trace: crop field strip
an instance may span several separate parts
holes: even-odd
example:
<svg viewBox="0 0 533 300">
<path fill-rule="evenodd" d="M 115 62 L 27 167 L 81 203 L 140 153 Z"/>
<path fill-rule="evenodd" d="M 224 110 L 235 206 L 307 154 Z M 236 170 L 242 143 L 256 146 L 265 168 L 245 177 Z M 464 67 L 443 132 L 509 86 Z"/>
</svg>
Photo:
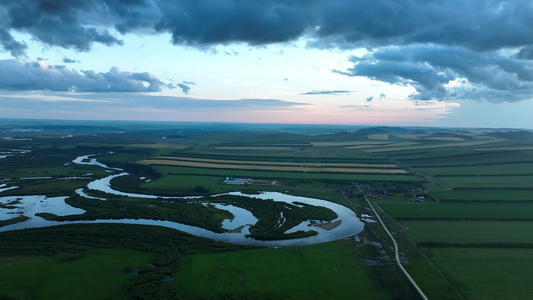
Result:
<svg viewBox="0 0 533 300">
<path fill-rule="evenodd" d="M 467 189 L 467 190 L 437 191 L 428 192 L 433 198 L 438 199 L 442 203 L 446 203 L 451 202 L 456 203 L 460 202 L 467 203 L 471 202 L 476 203 L 497 203 L 495 202 L 508 203 L 533 202 L 533 191 L 527 190 L 507 190 L 499 189 L 501 190 L 473 189 Z"/>
<path fill-rule="evenodd" d="M 217 151 L 212 149 L 206 150 L 185 150 L 177 152 L 173 156 L 197 158 L 216 159 L 238 160 L 242 161 L 246 160 L 257 161 L 273 161 L 304 162 L 352 163 L 375 164 L 390 164 L 389 161 L 383 158 L 372 156 L 372 154 L 360 151 L 352 151 L 343 149 L 333 148 L 333 150 L 328 148 L 327 150 L 314 151 L 296 152 L 297 151 L 278 153 L 267 153 L 259 151 L 240 152 L 236 151 Z"/>
<path fill-rule="evenodd" d="M 227 176 L 253 178 L 270 179 L 276 180 L 291 179 L 329 180 L 358 181 L 378 181 L 417 182 L 422 180 L 408 173 L 399 174 L 367 173 L 351 173 L 299 172 L 277 171 L 248 170 L 230 169 L 205 168 L 164 165 L 152 165 L 158 170 L 168 175 L 205 175 L 227 177 Z"/>
<path fill-rule="evenodd" d="M 483 203 L 483 204 L 467 202 L 468 203 L 394 203 L 388 202 L 388 203 L 376 201 L 379 206 L 386 211 L 393 217 L 397 219 L 423 219 L 446 220 L 457 220 L 482 221 L 490 219 L 493 220 L 526 220 L 533 221 L 533 203 L 522 202 L 520 203 L 508 203 L 504 205 L 500 203 Z"/>
<path fill-rule="evenodd" d="M 379 206 L 402 225 L 418 245 L 448 278 L 457 284 L 463 295 L 470 299 L 524 299 L 530 296 L 529 284 L 526 279 L 517 284 L 516 276 L 533 277 L 531 268 L 523 268 L 522 264 L 528 265 L 533 249 L 533 156 L 528 145 L 517 146 L 514 141 L 490 143 L 482 145 L 461 147 L 414 149 L 407 149 L 396 152 L 382 152 L 400 166 L 404 166 L 435 178 L 454 188 L 449 191 L 431 188 L 427 192 L 425 202 L 375 200 Z M 519 253 L 521 257 L 514 259 L 514 253 Z M 480 269 L 486 270 L 485 274 L 480 273 Z"/>
<path fill-rule="evenodd" d="M 368 173 L 391 174 L 409 174 L 404 170 L 399 168 L 395 169 L 362 168 L 352 168 L 330 167 L 308 167 L 286 166 L 254 165 L 250 164 L 237 164 L 215 163 L 192 161 L 162 160 L 163 159 L 151 159 L 147 160 L 139 161 L 139 163 L 149 165 L 167 165 L 206 168 L 227 169 L 250 170 L 281 171 L 298 172 L 316 172 L 320 173 L 324 172 L 328 173 Z"/>
<path fill-rule="evenodd" d="M 364 149 L 364 151 L 373 152 L 387 152 L 409 150 L 430 149 L 441 148 L 464 147 L 477 146 L 489 144 L 494 143 L 501 140 L 485 140 L 481 141 L 462 142 L 446 143 L 440 143 L 432 145 L 428 145 L 427 143 L 419 143 L 415 142 L 412 146 L 406 145 L 398 147 L 401 143 L 389 145 L 391 146 L 385 145 L 378 148 L 372 148 Z"/>
<path fill-rule="evenodd" d="M 161 159 L 166 160 L 189 161 L 201 162 L 210 163 L 231 164 L 258 165 L 281 166 L 311 167 L 342 167 L 365 168 L 374 168 L 395 169 L 399 168 L 394 164 L 376 164 L 354 163 L 340 163 L 326 162 L 322 163 L 310 162 L 292 162 L 270 161 L 232 160 L 216 159 L 196 158 L 188 157 L 166 156 L 162 156 L 153 158 L 159 160 Z"/>
<path fill-rule="evenodd" d="M 427 243 L 422 246 L 428 246 L 430 242 L 434 246 L 452 246 L 454 245 L 464 247 L 470 246 L 487 247 L 524 247 L 533 248 L 533 222 L 523 221 L 504 221 L 500 222 L 494 221 L 447 221 L 425 220 L 403 220 L 400 222 L 409 228 L 408 233 L 419 243 Z"/>
</svg>

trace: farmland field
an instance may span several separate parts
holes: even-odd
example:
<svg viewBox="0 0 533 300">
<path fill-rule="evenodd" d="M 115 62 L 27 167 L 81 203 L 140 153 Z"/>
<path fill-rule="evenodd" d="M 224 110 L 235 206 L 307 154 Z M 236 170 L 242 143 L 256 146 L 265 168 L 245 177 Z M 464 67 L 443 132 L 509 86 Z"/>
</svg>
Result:
<svg viewBox="0 0 533 300">
<path fill-rule="evenodd" d="M 533 195 L 530 190 L 481 190 L 470 189 L 466 190 L 440 191 L 433 191 L 428 194 L 442 201 L 467 202 L 533 202 Z"/>
<path fill-rule="evenodd" d="M 508 244 L 510 248 L 513 246 L 509 244 L 528 244 L 533 247 L 533 222 L 513 221 L 498 222 L 486 221 L 443 221 L 434 220 L 430 221 L 400 221 L 403 225 L 409 228 L 408 232 L 417 242 L 424 242 L 469 244 L 492 244 Z"/>
<path fill-rule="evenodd" d="M 333 201 L 350 209 L 366 222 L 358 236 L 321 244 L 302 246 L 285 246 L 280 249 L 228 244 L 200 238 L 172 229 L 150 225 L 96 224 L 68 225 L 0 232 L 0 294 L 23 299 L 64 298 L 67 292 L 76 297 L 86 290 L 74 288 L 60 292 L 55 279 L 76 287 L 79 279 L 102 285 L 95 298 L 134 299 L 148 290 L 152 298 L 219 299 L 343 299 L 362 296 L 366 299 L 414 299 L 416 293 L 394 262 L 392 242 L 369 208 L 367 200 L 375 206 L 398 243 L 402 262 L 430 299 L 525 299 L 533 293 L 526 278 L 531 277 L 529 257 L 533 248 L 533 151 L 533 133 L 502 130 L 414 128 L 339 128 L 305 127 L 285 132 L 272 125 L 177 124 L 91 123 L 92 127 L 35 123 L 25 132 L 23 122 L 0 130 L 0 197 L 8 197 L 0 205 L 0 230 L 38 218 L 49 220 L 147 219 L 179 222 L 219 233 L 226 232 L 221 223 L 236 217 L 214 204 L 237 205 L 258 219 L 256 231 L 261 238 L 291 238 L 284 230 L 307 219 L 332 220 L 334 216 L 327 209 L 277 203 L 246 197 L 220 197 L 211 204 L 192 199 L 167 199 L 163 197 L 185 196 L 206 197 L 232 191 L 247 193 L 274 192 Z M 63 196 L 66 204 L 86 211 L 77 215 L 55 214 L 45 210 L 39 217 L 28 214 L 17 199 L 28 195 Z M 104 265 L 117 269 L 141 266 L 154 260 L 164 266 L 156 271 L 146 267 L 142 279 L 128 274 L 110 276 Z M 116 176 L 108 184 L 115 194 L 87 187 L 107 176 Z M 226 177 L 253 178 L 255 184 L 231 185 L 224 183 Z M 176 281 L 160 283 L 163 276 L 176 275 Z M 152 277 L 153 291 L 141 283 Z M 89 164 L 92 159 L 106 166 Z M 55 276 L 46 277 L 43 268 Z M 87 274 L 78 274 L 80 269 L 88 270 Z M 73 161 L 85 156 L 81 164 Z M 45 202 L 33 205 L 46 208 Z"/>
<path fill-rule="evenodd" d="M 368 298 L 376 299 L 380 298 L 387 299 L 387 295 L 373 287 L 354 254 L 350 249 L 336 244 L 323 244 L 303 247 L 284 247 L 280 249 L 261 249 L 250 251 L 242 251 L 209 255 L 191 255 L 184 258 L 180 269 L 176 275 L 179 278 L 177 284 L 188 298 L 211 297 L 224 294 L 249 295 L 255 299 L 287 299 L 345 299 L 350 298 L 354 295 L 364 295 Z"/>
<path fill-rule="evenodd" d="M 516 249 L 486 248 L 431 248 L 427 250 L 430 257 L 448 277 L 456 281 L 458 286 L 462 286 L 462 290 L 465 296 L 469 299 L 531 299 L 531 294 L 530 279 L 533 275 L 533 264 L 531 258 L 533 254 L 533 249 Z"/>
<path fill-rule="evenodd" d="M 481 205 L 474 203 L 381 203 L 377 203 L 394 218 L 404 219 L 408 218 L 435 219 L 443 219 L 447 218 L 452 219 L 499 219 L 503 220 L 522 219 L 531 219 L 533 222 L 533 203 L 510 203 L 503 205 L 499 203 L 485 203 Z"/>
<path fill-rule="evenodd" d="M 398 169 L 364 168 L 365 167 L 357 168 L 347 168 L 320 166 L 315 167 L 297 166 L 281 166 L 257 164 L 243 163 L 229 164 L 231 163 L 212 163 L 195 161 L 150 159 L 140 161 L 141 164 L 154 165 L 166 165 L 175 166 L 194 167 L 214 169 L 227 169 L 250 170 L 282 171 L 295 172 L 316 172 L 339 173 L 369 173 L 392 174 L 406 174 L 407 172 L 402 169 Z"/>
<path fill-rule="evenodd" d="M 526 189 L 531 188 L 533 180 L 533 176 L 527 175 L 510 175 L 508 176 L 468 176 L 452 177 L 437 176 L 438 179 L 454 188 L 471 188 L 475 189 L 477 188 L 504 189 L 508 188 L 511 189 L 515 188 L 520 189 Z"/>
<path fill-rule="evenodd" d="M 168 174 L 182 174 L 219 176 L 223 178 L 227 176 L 275 179 L 277 178 L 296 179 L 307 179 L 330 180 L 379 180 L 402 181 L 418 181 L 417 178 L 409 174 L 363 174 L 343 173 L 341 174 L 332 172 L 330 173 L 319 173 L 307 172 L 309 173 L 295 172 L 267 171 L 252 170 L 228 169 L 194 168 L 192 167 L 165 166 L 155 166 L 156 169 Z"/>
</svg>

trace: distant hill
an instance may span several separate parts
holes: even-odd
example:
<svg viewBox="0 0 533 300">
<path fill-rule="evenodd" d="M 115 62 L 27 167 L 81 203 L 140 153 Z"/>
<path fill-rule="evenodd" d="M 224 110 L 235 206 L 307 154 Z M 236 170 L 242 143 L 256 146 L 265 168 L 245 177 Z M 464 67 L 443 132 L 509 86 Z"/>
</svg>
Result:
<svg viewBox="0 0 533 300">
<path fill-rule="evenodd" d="M 533 133 L 528 131 L 522 130 L 518 131 L 511 131 L 499 132 L 489 133 L 488 135 L 492 137 L 504 139 L 515 140 L 533 140 Z"/>
<path fill-rule="evenodd" d="M 411 130 L 400 127 L 399 127 L 378 126 L 374 127 L 370 127 L 361 129 L 356 132 L 359 133 L 370 134 L 389 133 L 408 133 L 413 131 Z"/>
<path fill-rule="evenodd" d="M 462 134 L 460 133 L 462 132 L 452 133 L 443 132 L 439 133 L 435 133 L 424 137 L 424 139 L 428 139 L 449 138 L 458 138 L 466 140 L 470 140 L 474 138 L 473 137 L 468 135 Z"/>
</svg>

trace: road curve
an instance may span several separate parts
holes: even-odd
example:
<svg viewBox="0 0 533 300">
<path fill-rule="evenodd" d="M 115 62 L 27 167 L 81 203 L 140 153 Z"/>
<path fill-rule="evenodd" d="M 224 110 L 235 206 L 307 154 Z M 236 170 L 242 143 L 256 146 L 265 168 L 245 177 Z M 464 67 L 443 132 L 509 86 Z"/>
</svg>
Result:
<svg viewBox="0 0 533 300">
<path fill-rule="evenodd" d="M 396 263 L 406 276 L 410 282 L 424 300 L 429 300 L 426 296 L 402 265 L 399 256 L 399 252 L 397 243 L 390 232 L 387 228 L 377 212 L 372 205 L 365 195 L 363 194 L 364 197 L 370 207 L 373 211 L 376 216 L 384 229 L 387 233 L 391 239 L 394 245 L 395 257 Z"/>
</svg>

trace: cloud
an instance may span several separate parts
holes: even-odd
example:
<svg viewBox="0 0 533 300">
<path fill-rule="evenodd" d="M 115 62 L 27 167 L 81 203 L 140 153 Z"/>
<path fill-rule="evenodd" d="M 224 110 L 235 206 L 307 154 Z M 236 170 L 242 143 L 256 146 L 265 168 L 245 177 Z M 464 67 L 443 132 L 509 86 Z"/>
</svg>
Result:
<svg viewBox="0 0 533 300">
<path fill-rule="evenodd" d="M 516 55 L 517 58 L 522 59 L 526 59 L 533 60 L 533 45 L 531 45 L 521 49 Z"/>
<path fill-rule="evenodd" d="M 12 56 L 18 56 L 23 55 L 26 49 L 27 49 L 27 45 L 24 43 L 16 41 L 8 30 L 5 29 L 0 27 L 0 44 L 4 50 L 10 52 Z"/>
<path fill-rule="evenodd" d="M 320 91 L 314 90 L 304 93 L 299 94 L 302 95 L 335 95 L 348 94 L 352 92 L 353 91 L 341 90 L 322 90 Z"/>
<path fill-rule="evenodd" d="M 175 86 L 171 84 L 167 85 L 168 87 L 172 89 L 178 87 L 182 90 L 183 93 L 187 95 L 189 92 L 191 88 L 190 85 L 196 85 L 196 83 L 191 81 L 182 81 L 182 82 L 175 85 Z"/>
<path fill-rule="evenodd" d="M 190 87 L 187 85 L 183 83 L 179 83 L 178 85 L 177 83 L 177 87 L 181 88 L 184 94 L 188 94 L 189 93 Z"/>
<path fill-rule="evenodd" d="M 371 106 L 369 105 L 349 105 L 345 106 L 338 106 L 341 108 L 352 108 L 356 110 L 371 110 Z"/>
<path fill-rule="evenodd" d="M 191 109 L 220 110 L 229 110 L 237 108 L 264 108 L 268 109 L 277 108 L 286 108 L 311 105 L 308 103 L 295 102 L 276 99 L 228 99 L 224 100 L 204 99 L 185 97 L 163 96 L 159 95 L 127 92 L 123 93 L 73 93 L 58 91 L 37 91 L 22 93 L 19 91 L 5 91 L 0 91 L 0 97 L 4 102 L 9 101 L 14 101 L 18 104 L 23 98 L 35 102 L 57 103 L 61 102 L 65 103 L 70 102 L 85 103 L 85 105 L 109 105 L 125 107 L 138 107 L 148 103 L 153 107 L 164 110 L 166 109 L 187 110 Z"/>
<path fill-rule="evenodd" d="M 533 45 L 533 17 L 533 7 L 529 1 L 478 0 L 466 1 L 457 0 L 441 1 L 408 0 L 400 1 L 385 0 L 365 1 L 325 0 L 296 1 L 266 0 L 249 1 L 213 0 L 198 1 L 150 0 L 121 1 L 117 0 L 52 1 L 47 0 L 8 0 L 0 4 L 0 37 L 3 48 L 16 54 L 24 50 L 25 45 L 14 40 L 9 31 L 13 30 L 27 33 L 45 44 L 87 51 L 96 43 L 107 45 L 119 45 L 123 43 L 113 32 L 146 34 L 171 33 L 173 44 L 200 47 L 241 42 L 250 45 L 261 45 L 290 42 L 303 37 L 314 39 L 311 45 L 318 47 L 337 47 L 341 48 L 372 47 L 426 43 L 454 46 L 462 46 L 477 51 L 489 51 L 512 47 L 527 47 Z"/>
<path fill-rule="evenodd" d="M 362 76 L 388 83 L 413 87 L 417 91 L 410 97 L 414 99 L 427 100 L 433 99 L 444 100 L 470 99 L 475 100 L 486 100 L 494 102 L 513 102 L 532 98 L 533 86 L 533 61 L 526 61 L 504 55 L 499 52 L 489 52 L 478 53 L 466 48 L 435 45 L 415 45 L 399 47 L 395 46 L 379 48 L 360 57 L 351 57 L 352 67 L 344 71 L 336 71 L 337 73 L 350 76 Z"/>
<path fill-rule="evenodd" d="M 371 96 L 366 98 L 366 102 L 372 102 L 370 101 L 374 100 L 374 96 Z"/>
<path fill-rule="evenodd" d="M 72 59 L 68 58 L 66 58 L 66 57 L 62 59 L 63 63 L 79 63 L 79 61 L 77 60 Z"/>
<path fill-rule="evenodd" d="M 61 65 L 53 65 L 45 61 L 36 61 L 17 59 L 11 60 L 0 60 L 0 89 L 13 90 L 39 90 L 62 91 L 95 92 L 159 92 L 166 85 L 150 73 L 145 72 L 141 73 L 136 73 L 124 71 L 116 67 L 111 68 L 110 72 L 102 73 L 98 73 L 91 70 L 87 70 L 77 71 L 73 69 L 69 69 Z"/>
<path fill-rule="evenodd" d="M 2 105 L 0 112 L 0 117 L 6 118 L 37 118 L 103 120 L 137 120 L 182 121 L 235 122 L 272 123 L 274 117 L 277 122 L 284 122 L 288 119 L 297 119 L 308 104 L 274 99 L 229 99 L 225 100 L 201 99 L 182 97 L 163 96 L 152 93 L 81 93 L 42 91 L 12 91 L 0 90 L 0 97 Z"/>
<path fill-rule="evenodd" d="M 171 34 L 171 43 L 204 49 L 218 45 L 241 44 L 256 46 L 293 42 L 299 39 L 307 39 L 309 47 L 349 49 L 366 48 L 371 52 L 359 60 L 352 58 L 353 68 L 337 73 L 353 76 L 364 76 L 389 83 L 411 86 L 417 91 L 412 97 L 418 99 L 456 99 L 467 97 L 497 102 L 527 100 L 531 91 L 531 65 L 529 61 L 533 60 L 533 6 L 529 0 L 506 1 L 502 0 L 453 0 L 443 1 L 409 0 L 398 1 L 390 0 L 359 1 L 331 0 L 288 1 L 278 0 L 237 1 L 233 0 L 129 0 L 90 0 L 62 1 L 40 0 L 7 0 L 0 3 L 0 48 L 15 57 L 24 55 L 27 45 L 15 38 L 14 32 L 26 34 L 46 45 L 88 51 L 96 44 L 111 46 L 122 45 L 121 35 L 132 33 L 142 35 Z M 191 86 L 182 82 L 180 87 L 186 94 Z"/>
</svg>

